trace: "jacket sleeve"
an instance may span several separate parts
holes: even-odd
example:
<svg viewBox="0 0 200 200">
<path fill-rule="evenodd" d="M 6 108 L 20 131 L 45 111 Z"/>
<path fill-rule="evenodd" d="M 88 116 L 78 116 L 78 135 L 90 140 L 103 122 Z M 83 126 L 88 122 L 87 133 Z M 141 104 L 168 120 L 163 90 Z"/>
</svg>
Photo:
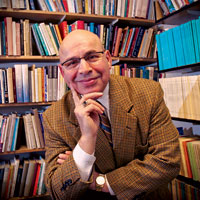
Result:
<svg viewBox="0 0 200 200">
<path fill-rule="evenodd" d="M 63 129 L 62 125 L 62 122 L 60 126 L 54 122 L 53 116 L 56 114 L 50 111 L 43 113 L 44 124 L 45 136 L 45 146 L 46 150 L 45 159 L 46 163 L 45 178 L 45 183 L 47 190 L 50 194 L 53 199 L 57 199 L 61 200 L 68 199 L 79 199 L 87 189 L 89 185 L 92 181 L 92 175 L 87 182 L 82 181 L 74 160 L 72 154 L 70 156 L 67 160 L 65 160 L 63 164 L 57 164 L 58 155 L 67 151 L 72 151 L 72 146 L 74 146 L 77 144 L 73 141 L 70 145 L 65 141 L 64 141 L 63 137 L 59 132 L 59 128 Z"/>
<path fill-rule="evenodd" d="M 169 182 L 178 175 L 179 171 L 180 164 L 180 156 L 178 138 L 178 133 L 176 129 L 171 120 L 169 112 L 165 104 L 163 97 L 163 92 L 160 86 L 160 84 L 156 84 L 155 92 L 151 91 L 154 95 L 149 95 L 148 98 L 151 96 L 153 102 L 149 113 L 145 113 L 150 115 L 148 128 L 147 135 L 147 142 L 144 148 L 148 149 L 147 150 L 142 158 L 137 158 L 130 162 L 125 166 L 121 167 L 106 174 L 109 183 L 114 192 L 117 196 L 118 199 L 132 199 L 138 195 L 148 193 L 155 190 L 163 184 L 167 184 Z M 145 133 L 140 133 L 141 134 L 147 134 Z"/>
</svg>

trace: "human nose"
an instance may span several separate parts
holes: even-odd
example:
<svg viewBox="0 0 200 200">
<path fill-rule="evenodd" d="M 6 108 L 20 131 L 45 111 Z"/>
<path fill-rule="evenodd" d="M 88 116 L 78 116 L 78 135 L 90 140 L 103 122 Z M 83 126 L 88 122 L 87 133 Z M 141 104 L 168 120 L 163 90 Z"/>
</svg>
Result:
<svg viewBox="0 0 200 200">
<path fill-rule="evenodd" d="M 81 58 L 80 61 L 79 68 L 78 69 L 79 73 L 84 74 L 86 74 L 90 72 L 91 70 L 92 72 L 92 69 L 88 62 L 83 58 Z"/>
</svg>

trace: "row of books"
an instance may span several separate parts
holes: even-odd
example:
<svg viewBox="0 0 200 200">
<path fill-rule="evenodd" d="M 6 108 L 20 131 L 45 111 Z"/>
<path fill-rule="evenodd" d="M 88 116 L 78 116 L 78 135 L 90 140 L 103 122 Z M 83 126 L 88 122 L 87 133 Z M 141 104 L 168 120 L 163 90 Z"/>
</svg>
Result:
<svg viewBox="0 0 200 200">
<path fill-rule="evenodd" d="M 98 35 L 105 49 L 110 50 L 112 56 L 118 57 L 131 57 L 152 58 L 156 58 L 156 45 L 155 36 L 156 32 L 153 28 L 146 29 L 143 27 L 130 27 L 128 26 L 124 28 L 118 26 L 91 23 L 86 23 L 82 20 L 78 20 L 71 24 L 68 24 L 67 21 L 63 21 L 58 25 L 50 23 L 49 24 L 41 23 L 36 23 L 32 24 L 27 20 L 20 20 L 20 22 L 16 22 L 12 20 L 12 17 L 5 17 L 4 21 L 0 22 L 0 38 L 1 36 L 0 44 L 1 46 L 0 51 L 0 55 L 34 55 L 49 56 L 58 55 L 60 44 L 65 36 L 72 31 L 77 29 L 81 29 L 88 30 Z M 39 51 L 34 51 L 37 49 Z"/>
<path fill-rule="evenodd" d="M 174 200 L 200 200 L 200 190 L 198 186 L 193 186 L 190 184 L 185 183 L 185 182 L 178 179 L 174 179 L 171 183 L 171 187 L 170 190 L 171 188 L 172 198 Z"/>
<path fill-rule="evenodd" d="M 200 75 L 196 75 L 192 76 L 184 76 L 180 77 L 164 78 L 159 79 L 159 81 L 161 85 L 164 92 L 164 96 L 165 102 L 170 112 L 171 116 L 176 117 L 190 119 L 196 120 L 200 120 L 200 109 L 199 105 L 200 99 Z"/>
<path fill-rule="evenodd" d="M 119 1 L 113 0 L 34 0 L 11 0 L 5 1 L 6 0 L 0 2 L 0 8 L 26 9 L 27 10 L 41 10 L 45 11 L 75 13 L 91 14 L 111 16 L 130 17 L 136 17 L 141 18 L 150 19 L 154 20 L 154 9 L 152 0 L 117 0 Z"/>
<path fill-rule="evenodd" d="M 0 103 L 14 103 L 37 102 L 46 102 L 55 101 L 61 99 L 67 90 L 67 86 L 59 70 L 58 66 L 51 66 L 53 65 L 42 67 L 36 67 L 35 64 L 29 67 L 28 64 L 15 64 L 14 67 L 9 67 L 5 69 L 0 69 Z"/>
<path fill-rule="evenodd" d="M 12 17 L 5 17 L 3 21 L 0 22 L 0 55 L 16 55 L 18 56 L 23 55 L 27 56 L 32 55 L 50 55 L 50 56 L 54 55 L 58 55 L 58 51 L 60 44 L 62 41 L 62 36 L 58 25 L 50 23 L 46 24 L 42 23 L 38 24 L 37 23 L 33 24 L 27 19 L 18 21 L 13 21 Z"/>
<path fill-rule="evenodd" d="M 124 63 L 124 64 L 117 65 L 113 65 L 110 72 L 111 74 L 124 76 L 134 78 L 142 78 L 149 79 L 157 81 L 157 79 L 158 73 L 156 69 L 155 71 L 155 67 L 151 66 L 147 66 L 135 67 L 130 64 L 128 64 Z"/>
<path fill-rule="evenodd" d="M 199 0 L 157 0 L 155 1 L 156 7 L 156 14 L 157 20 L 158 20 L 163 17 L 169 15 L 169 14 L 178 10 L 183 7 Z"/>
<path fill-rule="evenodd" d="M 199 35 L 200 27 L 200 18 L 199 18 L 180 25 L 156 35 L 158 54 L 159 68 L 160 70 L 164 70 L 176 67 L 192 64 L 199 62 L 200 62 L 200 39 Z"/>
<path fill-rule="evenodd" d="M 200 138 L 198 137 L 186 137 L 181 136 L 179 139 L 181 155 L 181 166 L 180 175 L 184 176 L 185 177 L 190 178 L 196 181 L 199 181 L 200 183 L 200 162 L 199 158 L 200 154 Z"/>
<path fill-rule="evenodd" d="M 22 116 L 19 114 L 14 113 L 7 115 L 0 115 L 0 152 L 3 152 L 14 151 L 22 146 L 26 146 L 28 149 L 43 148 L 44 148 L 44 131 L 42 121 L 43 120 L 41 110 L 39 113 L 37 109 L 31 109 L 33 110 L 28 113 L 27 113 Z"/>
<path fill-rule="evenodd" d="M 7 162 L 4 161 L 0 162 L 0 195 L 1 199 L 8 199 L 13 197 L 34 196 L 44 194 L 46 193 L 46 189 L 44 183 L 45 161 L 41 156 L 39 159 L 27 160 L 20 160 L 15 158 Z"/>
</svg>

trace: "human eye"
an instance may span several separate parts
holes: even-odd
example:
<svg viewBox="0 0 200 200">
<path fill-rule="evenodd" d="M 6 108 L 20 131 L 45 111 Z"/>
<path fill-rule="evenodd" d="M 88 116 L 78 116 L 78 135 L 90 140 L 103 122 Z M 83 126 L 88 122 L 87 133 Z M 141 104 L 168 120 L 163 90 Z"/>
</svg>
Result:
<svg viewBox="0 0 200 200">
<path fill-rule="evenodd" d="M 87 61 L 91 62 L 95 62 L 99 60 L 100 56 L 100 54 L 98 53 L 91 53 L 93 54 L 89 54 L 86 59 Z"/>
<path fill-rule="evenodd" d="M 76 67 L 79 62 L 79 60 L 77 59 L 72 59 L 72 60 L 65 62 L 64 66 L 65 66 L 66 69 L 71 69 Z"/>
</svg>

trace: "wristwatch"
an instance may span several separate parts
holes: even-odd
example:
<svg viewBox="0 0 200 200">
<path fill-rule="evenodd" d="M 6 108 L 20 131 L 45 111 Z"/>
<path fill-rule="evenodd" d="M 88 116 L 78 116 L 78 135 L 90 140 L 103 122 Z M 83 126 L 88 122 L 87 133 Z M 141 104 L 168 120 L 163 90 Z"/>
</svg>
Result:
<svg viewBox="0 0 200 200">
<path fill-rule="evenodd" d="M 106 180 L 105 179 L 105 175 L 101 174 L 99 174 L 96 179 L 96 191 L 102 191 L 102 189 L 104 185 Z"/>
</svg>

